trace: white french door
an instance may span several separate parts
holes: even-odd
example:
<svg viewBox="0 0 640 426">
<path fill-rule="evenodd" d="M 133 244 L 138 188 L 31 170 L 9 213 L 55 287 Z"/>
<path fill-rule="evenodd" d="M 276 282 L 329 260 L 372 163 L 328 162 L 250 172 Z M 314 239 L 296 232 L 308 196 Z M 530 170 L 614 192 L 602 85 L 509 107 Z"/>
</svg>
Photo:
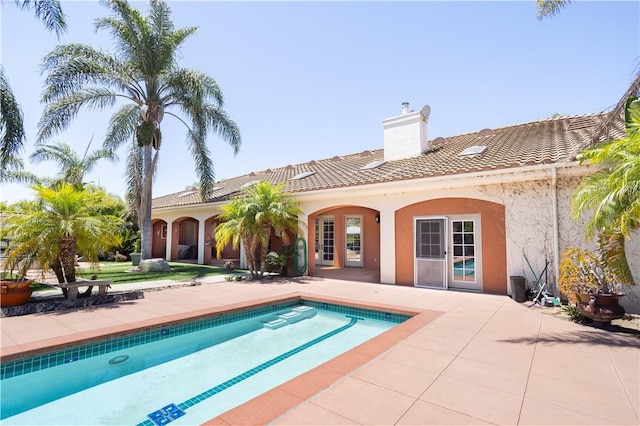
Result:
<svg viewBox="0 0 640 426">
<path fill-rule="evenodd" d="M 478 214 L 467 216 L 417 217 L 414 220 L 414 247 L 415 251 L 414 280 L 414 286 L 437 288 L 451 288 L 473 290 L 482 290 L 481 271 L 480 218 Z"/>
<path fill-rule="evenodd" d="M 334 266 L 334 252 L 335 230 L 335 221 L 333 217 L 325 216 L 321 216 L 316 219 L 315 242 L 315 259 L 317 265 Z"/>
<path fill-rule="evenodd" d="M 479 259 L 479 229 L 478 224 L 479 220 L 471 218 L 453 218 L 450 220 L 451 226 L 451 238 L 450 240 L 452 249 L 450 267 L 450 287 L 473 290 L 482 290 L 479 271 L 480 264 Z"/>
</svg>

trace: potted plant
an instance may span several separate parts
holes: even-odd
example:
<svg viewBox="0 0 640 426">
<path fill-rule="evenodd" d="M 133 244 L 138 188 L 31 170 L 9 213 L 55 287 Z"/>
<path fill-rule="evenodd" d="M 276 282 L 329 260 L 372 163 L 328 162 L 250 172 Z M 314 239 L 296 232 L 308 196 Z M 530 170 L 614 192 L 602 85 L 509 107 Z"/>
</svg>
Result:
<svg viewBox="0 0 640 426">
<path fill-rule="evenodd" d="M 560 266 L 560 275 L 558 281 L 559 288 L 577 308 L 581 314 L 596 321 L 602 321 L 606 322 L 623 317 L 625 313 L 624 308 L 619 305 L 619 299 L 625 295 L 621 293 L 622 282 L 614 270 L 608 264 L 603 256 L 575 247 L 566 250 L 563 254 Z"/>
<path fill-rule="evenodd" d="M 266 263 L 267 271 L 271 272 L 275 272 L 283 276 L 288 276 L 288 264 L 292 253 L 292 249 L 289 245 L 284 245 L 278 252 L 272 251 L 267 254 L 266 259 Z"/>
<path fill-rule="evenodd" d="M 132 263 L 133 266 L 139 266 L 141 258 L 141 239 L 138 234 L 138 238 L 135 240 L 134 247 L 134 252 L 130 253 L 130 256 Z"/>
<path fill-rule="evenodd" d="M 4 307 L 20 305 L 26 303 L 32 295 L 32 291 L 30 287 L 33 281 L 29 279 L 2 272 L 0 278 L 1 291 L 0 302 L 0 306 Z"/>
</svg>

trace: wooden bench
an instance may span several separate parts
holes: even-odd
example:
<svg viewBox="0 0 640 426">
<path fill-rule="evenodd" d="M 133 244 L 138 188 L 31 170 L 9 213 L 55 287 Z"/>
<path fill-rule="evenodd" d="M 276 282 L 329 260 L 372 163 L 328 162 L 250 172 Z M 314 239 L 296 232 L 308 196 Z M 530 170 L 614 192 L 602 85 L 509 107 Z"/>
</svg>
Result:
<svg viewBox="0 0 640 426">
<path fill-rule="evenodd" d="M 80 281 L 65 283 L 58 284 L 58 286 L 66 291 L 66 300 L 73 301 L 77 299 L 78 295 L 78 287 L 88 287 L 84 294 L 90 295 L 94 286 L 96 286 L 99 288 L 98 293 L 100 295 L 107 295 L 107 288 L 109 288 L 113 281 L 103 280 L 102 281 L 96 280 L 89 280 L 87 281 Z"/>
</svg>

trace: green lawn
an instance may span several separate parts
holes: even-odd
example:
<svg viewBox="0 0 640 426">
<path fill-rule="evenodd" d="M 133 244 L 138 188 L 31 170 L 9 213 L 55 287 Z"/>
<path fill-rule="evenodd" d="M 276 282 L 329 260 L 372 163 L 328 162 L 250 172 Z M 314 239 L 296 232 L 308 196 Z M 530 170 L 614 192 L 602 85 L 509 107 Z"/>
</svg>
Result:
<svg viewBox="0 0 640 426">
<path fill-rule="evenodd" d="M 151 272 L 143 273 L 125 272 L 133 267 L 130 262 L 123 262 L 121 263 L 109 263 L 103 264 L 98 268 L 80 268 L 76 270 L 76 277 L 79 279 L 90 279 L 95 274 L 98 280 L 111 280 L 115 284 L 132 283 L 145 281 L 164 280 L 182 281 L 203 278 L 209 276 L 219 275 L 233 273 L 234 271 L 225 270 L 220 267 L 204 265 L 169 262 L 171 268 L 171 272 Z M 34 283 L 31 288 L 36 291 L 50 289 L 50 287 L 41 285 Z"/>
</svg>

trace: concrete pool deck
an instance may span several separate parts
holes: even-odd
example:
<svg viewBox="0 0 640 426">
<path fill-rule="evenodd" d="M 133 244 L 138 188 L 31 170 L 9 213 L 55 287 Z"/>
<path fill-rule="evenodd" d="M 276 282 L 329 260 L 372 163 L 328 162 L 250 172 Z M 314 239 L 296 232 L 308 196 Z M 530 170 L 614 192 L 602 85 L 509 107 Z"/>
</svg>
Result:
<svg viewBox="0 0 640 426">
<path fill-rule="evenodd" d="M 640 424 L 640 340 L 637 336 L 610 332 L 565 321 L 523 306 L 504 296 L 433 290 L 345 281 L 309 278 L 296 282 L 205 282 L 201 285 L 145 292 L 145 298 L 108 305 L 1 319 L 1 347 L 3 358 L 79 340 L 89 340 L 167 321 L 175 321 L 198 313 L 296 294 L 332 299 L 343 299 L 366 305 L 389 305 L 421 313 L 412 320 L 326 364 L 212 420 L 209 424 L 275 424 L 279 425 L 328 424 L 424 425 L 429 424 L 542 424 L 566 425 L 589 424 Z M 145 288 L 146 284 L 138 284 L 134 289 Z M 125 290 L 121 285 L 113 290 Z"/>
</svg>

